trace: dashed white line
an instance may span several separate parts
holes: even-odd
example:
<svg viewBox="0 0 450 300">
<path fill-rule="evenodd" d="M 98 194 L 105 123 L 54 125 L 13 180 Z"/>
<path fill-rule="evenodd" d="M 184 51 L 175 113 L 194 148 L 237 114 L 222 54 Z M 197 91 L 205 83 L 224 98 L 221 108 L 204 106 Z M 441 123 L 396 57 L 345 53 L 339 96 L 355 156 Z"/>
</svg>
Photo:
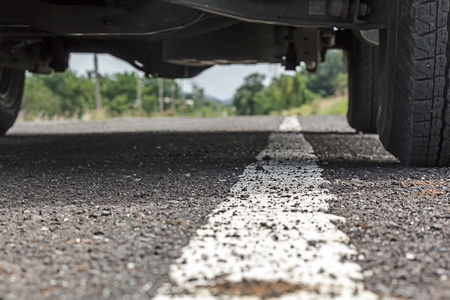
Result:
<svg viewBox="0 0 450 300">
<path fill-rule="evenodd" d="M 155 299 L 281 299 L 377 299 L 376 295 L 364 289 L 360 266 L 348 259 L 358 253 L 349 243 L 349 238 L 335 227 L 334 222 L 344 222 L 342 218 L 328 214 L 328 201 L 333 197 L 325 187 L 328 182 L 322 178 L 322 169 L 318 166 L 311 146 L 299 131 L 301 127 L 296 117 L 287 117 L 280 126 L 280 131 L 270 135 L 268 147 L 257 156 L 257 162 L 248 166 L 237 183 L 232 187 L 230 196 L 211 215 L 207 224 L 197 231 L 196 235 L 183 250 L 182 255 L 170 268 L 170 281 L 159 289 Z"/>
</svg>

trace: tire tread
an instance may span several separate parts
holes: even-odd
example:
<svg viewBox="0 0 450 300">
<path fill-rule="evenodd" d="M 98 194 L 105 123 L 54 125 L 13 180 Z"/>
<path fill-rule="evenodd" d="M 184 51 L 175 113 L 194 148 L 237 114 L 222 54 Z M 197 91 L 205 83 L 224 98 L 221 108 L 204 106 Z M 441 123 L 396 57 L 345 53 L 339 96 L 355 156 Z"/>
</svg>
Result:
<svg viewBox="0 0 450 300">
<path fill-rule="evenodd" d="M 449 32 L 448 16 L 450 5 L 450 0 L 427 1 L 421 0 L 399 1 L 397 27 L 398 45 L 408 45 L 404 49 L 406 53 L 397 54 L 396 71 L 399 75 L 396 84 L 394 100 L 399 99 L 394 104 L 394 114 L 392 130 L 387 148 L 402 161 L 412 165 L 425 166 L 448 166 L 450 162 L 450 113 L 448 105 L 449 98 L 450 64 L 450 48 L 448 36 Z M 408 85 L 403 84 L 408 81 Z"/>
</svg>

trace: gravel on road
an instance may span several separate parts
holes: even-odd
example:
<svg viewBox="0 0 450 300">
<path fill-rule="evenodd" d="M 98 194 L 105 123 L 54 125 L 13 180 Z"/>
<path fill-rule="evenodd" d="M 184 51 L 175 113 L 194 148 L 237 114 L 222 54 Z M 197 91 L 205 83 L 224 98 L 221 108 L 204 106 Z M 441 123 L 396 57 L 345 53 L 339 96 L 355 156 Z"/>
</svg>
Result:
<svg viewBox="0 0 450 300">
<path fill-rule="evenodd" d="M 419 168 L 403 166 L 391 155 L 384 150 L 376 135 L 363 135 L 346 128 L 344 117 L 333 117 L 332 120 L 323 119 L 319 122 L 309 123 L 304 119 L 302 123 L 307 140 L 312 144 L 325 172 L 325 177 L 331 181 L 330 189 L 337 197 L 331 204 L 331 213 L 345 217 L 348 221 L 339 228 L 349 235 L 359 254 L 352 259 L 363 267 L 366 287 L 384 297 L 397 297 L 401 299 L 450 299 L 450 168 Z M 326 131 L 330 128 L 340 128 L 334 132 Z M 318 123 L 322 124 L 322 128 L 317 127 Z"/>
<path fill-rule="evenodd" d="M 151 297 L 166 278 L 169 266 L 198 227 L 204 223 L 206 217 L 227 195 L 231 186 L 238 180 L 238 176 L 266 144 L 269 132 L 279 124 L 276 118 L 255 132 L 209 132 L 213 124 L 202 124 L 188 132 L 165 133 L 161 132 L 74 134 L 69 135 L 28 133 L 19 125 L 12 134 L 0 140 L 0 294 L 3 299 L 138 299 Z M 176 126 L 182 128 L 183 121 Z"/>
<path fill-rule="evenodd" d="M 89 122 L 70 121 L 19 123 L 0 142 L 0 294 L 2 299 L 145 299 L 153 296 L 158 288 L 168 280 L 169 266 L 181 255 L 181 250 L 207 219 L 208 215 L 224 201 L 246 166 L 254 162 L 257 154 L 266 147 L 270 133 L 278 129 L 282 117 L 238 117 L 195 120 L 178 118 L 132 119 Z M 312 144 L 329 183 L 324 187 L 337 197 L 330 201 L 330 213 L 344 217 L 348 221 L 335 224 L 349 236 L 358 253 L 350 259 L 362 266 L 366 288 L 387 299 L 450 299 L 450 168 L 429 169 L 405 167 L 383 149 L 376 135 L 362 135 L 349 128 L 344 117 L 313 116 L 299 118 L 306 138 Z"/>
</svg>

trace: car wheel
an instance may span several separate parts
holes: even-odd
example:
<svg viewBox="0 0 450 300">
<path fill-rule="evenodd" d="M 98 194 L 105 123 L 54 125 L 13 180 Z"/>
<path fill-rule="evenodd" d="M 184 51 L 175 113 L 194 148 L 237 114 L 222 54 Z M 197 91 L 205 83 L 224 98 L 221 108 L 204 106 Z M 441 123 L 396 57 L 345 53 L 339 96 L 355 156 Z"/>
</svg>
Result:
<svg viewBox="0 0 450 300">
<path fill-rule="evenodd" d="M 23 71 L 6 68 L 0 68 L 0 135 L 5 134 L 8 129 L 13 125 L 16 119 L 19 112 L 23 94 L 25 78 L 25 72 Z"/>
<path fill-rule="evenodd" d="M 347 119 L 351 127 L 361 132 L 368 133 L 377 133 L 376 124 L 379 102 L 378 84 L 379 72 L 379 55 L 380 57 L 379 47 L 369 45 L 361 42 L 357 39 L 353 37 L 351 49 L 346 52 L 348 74 L 349 104 L 348 108 Z"/>
<path fill-rule="evenodd" d="M 382 76 L 380 85 L 381 101 L 377 124 L 380 139 L 386 149 L 406 164 L 420 166 L 450 166 L 450 129 L 449 84 L 450 54 L 448 25 L 449 7 L 449 0 L 431 1 L 405 0 L 388 1 L 389 7 L 388 17 L 389 21 L 388 29 L 380 32 L 380 43 Z"/>
</svg>

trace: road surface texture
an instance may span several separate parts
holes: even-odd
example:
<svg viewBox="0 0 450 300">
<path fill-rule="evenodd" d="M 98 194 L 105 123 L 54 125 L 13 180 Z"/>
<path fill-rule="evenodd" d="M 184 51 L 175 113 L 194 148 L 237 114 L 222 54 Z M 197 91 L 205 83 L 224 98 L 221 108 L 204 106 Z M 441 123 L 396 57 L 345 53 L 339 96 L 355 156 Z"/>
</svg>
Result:
<svg viewBox="0 0 450 300">
<path fill-rule="evenodd" d="M 450 299 L 450 173 L 447 168 L 429 169 L 405 167 L 383 150 L 375 135 L 360 135 L 349 128 L 342 117 L 299 117 L 301 129 L 296 120 L 279 117 L 235 117 L 211 119 L 159 118 L 147 119 L 121 119 L 98 122 L 71 121 L 19 123 L 0 142 L 0 299 L 204 299 L 379 299 Z"/>
</svg>

